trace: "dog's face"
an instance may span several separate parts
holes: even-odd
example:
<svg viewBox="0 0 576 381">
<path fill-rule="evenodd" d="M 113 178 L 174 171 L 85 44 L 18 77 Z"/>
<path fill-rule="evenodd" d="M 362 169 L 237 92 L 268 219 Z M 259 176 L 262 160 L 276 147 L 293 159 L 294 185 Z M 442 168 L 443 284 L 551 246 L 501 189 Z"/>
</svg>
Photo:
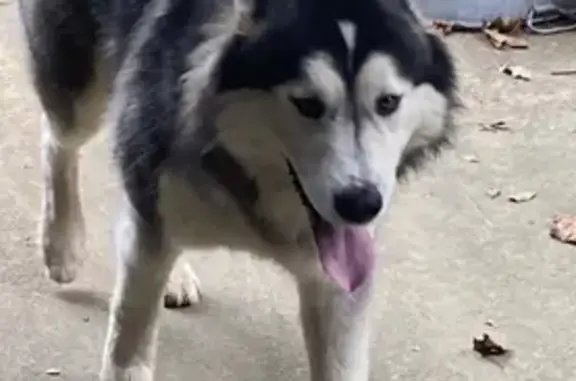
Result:
<svg viewBox="0 0 576 381">
<path fill-rule="evenodd" d="M 453 69 L 450 59 L 437 38 L 426 33 L 404 1 L 381 3 L 377 0 L 364 0 L 350 3 L 334 1 L 333 6 L 342 8 L 332 12 L 323 7 L 323 1 L 310 1 L 292 14 L 273 14 L 262 19 L 263 29 L 254 41 L 244 41 L 231 50 L 233 58 L 223 76 L 223 87 L 235 88 L 248 87 L 264 89 L 276 97 L 282 108 L 283 121 L 272 126 L 284 148 L 284 153 L 302 191 L 319 217 L 332 224 L 363 224 L 372 221 L 386 205 L 395 184 L 397 175 L 413 164 L 430 149 L 434 149 L 446 140 L 453 103 Z"/>
<path fill-rule="evenodd" d="M 316 211 L 324 220 L 333 224 L 364 224 L 373 220 L 386 206 L 396 182 L 397 174 L 407 164 L 402 160 L 416 152 L 445 139 L 447 119 L 451 102 L 430 83 L 416 83 L 402 74 L 392 55 L 376 51 L 367 55 L 348 84 L 336 67 L 334 57 L 324 52 L 317 52 L 302 60 L 302 77 L 274 89 L 285 108 L 293 110 L 293 122 L 277 124 L 276 131 L 284 145 L 287 158 L 305 194 Z"/>
<path fill-rule="evenodd" d="M 376 0 L 362 0 L 333 12 L 310 5 L 305 15 L 299 14 L 290 22 L 264 32 L 259 39 L 238 50 L 233 61 L 236 66 L 223 74 L 224 87 L 254 87 L 266 90 L 277 100 L 279 121 L 270 127 L 280 142 L 296 187 L 309 212 L 313 229 L 317 232 L 368 224 L 386 208 L 398 177 L 408 168 L 415 165 L 431 151 L 436 151 L 447 139 L 454 100 L 454 73 L 450 58 L 437 38 L 426 33 L 404 1 L 398 1 L 398 10 Z"/>
</svg>

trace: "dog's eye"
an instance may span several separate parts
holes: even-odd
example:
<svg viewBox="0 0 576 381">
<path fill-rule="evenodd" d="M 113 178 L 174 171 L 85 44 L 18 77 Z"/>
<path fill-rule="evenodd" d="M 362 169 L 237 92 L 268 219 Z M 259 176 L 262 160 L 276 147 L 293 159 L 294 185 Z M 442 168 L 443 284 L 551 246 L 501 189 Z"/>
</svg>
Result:
<svg viewBox="0 0 576 381">
<path fill-rule="evenodd" d="M 320 119 L 325 114 L 326 108 L 325 104 L 316 96 L 311 96 L 309 97 L 290 97 L 290 100 L 297 109 L 304 117 L 312 119 Z"/>
<path fill-rule="evenodd" d="M 392 94 L 382 94 L 376 99 L 375 104 L 375 108 L 377 113 L 382 116 L 387 116 L 391 114 L 396 111 L 399 105 L 401 100 L 401 96 Z"/>
</svg>

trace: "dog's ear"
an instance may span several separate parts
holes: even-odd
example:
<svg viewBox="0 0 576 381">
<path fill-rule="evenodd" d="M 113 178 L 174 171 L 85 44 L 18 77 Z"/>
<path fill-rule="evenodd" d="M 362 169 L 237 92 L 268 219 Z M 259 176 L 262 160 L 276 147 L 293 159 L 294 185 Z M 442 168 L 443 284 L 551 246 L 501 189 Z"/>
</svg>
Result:
<svg viewBox="0 0 576 381">
<path fill-rule="evenodd" d="M 455 65 L 452 56 L 448 50 L 447 47 L 440 37 L 428 31 L 426 34 L 430 49 L 430 58 L 426 72 L 426 76 L 425 80 L 442 92 L 448 95 L 451 100 L 455 105 L 459 105 L 460 102 L 457 98 L 456 92 L 458 86 Z"/>
<path fill-rule="evenodd" d="M 258 38 L 262 33 L 264 29 L 264 22 L 262 18 L 256 17 L 256 11 L 243 11 L 239 16 L 239 21 L 237 26 L 236 35 L 237 37 L 241 37 L 248 40 L 253 40 Z"/>
</svg>

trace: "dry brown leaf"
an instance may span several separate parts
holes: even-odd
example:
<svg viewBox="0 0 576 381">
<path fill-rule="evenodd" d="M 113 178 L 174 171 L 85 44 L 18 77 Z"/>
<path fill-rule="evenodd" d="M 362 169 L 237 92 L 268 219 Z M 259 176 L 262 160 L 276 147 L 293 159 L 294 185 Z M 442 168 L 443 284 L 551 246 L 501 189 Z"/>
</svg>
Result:
<svg viewBox="0 0 576 381">
<path fill-rule="evenodd" d="M 438 31 L 443 35 L 447 35 L 453 32 L 455 24 L 456 23 L 448 21 L 440 20 L 434 20 L 432 23 L 432 28 L 437 31 Z"/>
<path fill-rule="evenodd" d="M 506 131 L 510 131 L 511 129 L 507 124 L 505 121 L 500 120 L 492 123 L 487 124 L 481 123 L 480 126 L 480 130 L 483 131 L 493 132 Z"/>
<path fill-rule="evenodd" d="M 49 376 L 60 376 L 62 372 L 61 371 L 60 369 L 54 368 L 50 368 L 45 371 L 45 374 Z"/>
<path fill-rule="evenodd" d="M 512 78 L 521 80 L 530 81 L 532 77 L 530 72 L 526 69 L 521 66 L 517 65 L 504 65 L 499 69 L 502 73 L 512 77 Z"/>
<path fill-rule="evenodd" d="M 484 333 L 481 339 L 473 338 L 473 347 L 474 351 L 478 352 L 482 357 L 497 356 L 501 356 L 507 354 L 509 351 L 503 347 L 492 340 L 488 334 Z"/>
<path fill-rule="evenodd" d="M 486 194 L 489 198 L 493 199 L 497 198 L 501 195 L 502 191 L 496 188 L 490 188 L 486 190 Z"/>
<path fill-rule="evenodd" d="M 447 35 L 456 32 L 475 32 L 480 31 L 483 27 L 472 26 L 452 21 L 437 19 L 438 20 L 433 20 L 425 26 L 430 30 L 438 33 L 442 35 Z"/>
<path fill-rule="evenodd" d="M 527 191 L 523 191 L 525 192 L 521 192 L 514 194 L 508 196 L 508 200 L 511 202 L 516 203 L 524 203 L 532 200 L 537 196 L 537 192 Z"/>
<path fill-rule="evenodd" d="M 554 217 L 550 232 L 551 237 L 565 243 L 576 245 L 576 216 L 570 215 L 558 215 Z"/>
<path fill-rule="evenodd" d="M 477 157 L 474 155 L 465 155 L 464 154 L 463 159 L 471 163 L 478 163 L 479 161 L 478 157 Z"/>
<path fill-rule="evenodd" d="M 24 239 L 24 243 L 26 247 L 32 247 L 36 246 L 36 242 L 34 238 L 30 236 L 25 236 Z"/>
<path fill-rule="evenodd" d="M 554 76 L 567 76 L 576 75 L 576 69 L 567 69 L 563 70 L 556 70 L 551 72 L 551 75 Z"/>
<path fill-rule="evenodd" d="M 482 30 L 484 34 L 485 34 L 489 41 L 495 48 L 500 49 L 507 47 L 515 49 L 524 49 L 528 48 L 528 41 L 524 38 L 512 36 L 511 35 L 502 33 L 495 29 L 486 28 Z"/>
<path fill-rule="evenodd" d="M 502 17 L 498 17 L 485 25 L 485 28 L 492 29 L 496 30 L 502 33 L 517 35 L 523 33 L 524 20 L 516 18 Z"/>
</svg>

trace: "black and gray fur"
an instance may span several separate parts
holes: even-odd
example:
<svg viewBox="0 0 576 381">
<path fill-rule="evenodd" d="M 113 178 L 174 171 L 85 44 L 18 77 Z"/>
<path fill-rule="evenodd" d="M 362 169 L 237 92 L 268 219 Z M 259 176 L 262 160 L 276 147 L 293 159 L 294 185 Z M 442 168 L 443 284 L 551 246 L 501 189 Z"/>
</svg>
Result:
<svg viewBox="0 0 576 381">
<path fill-rule="evenodd" d="M 20 12 L 25 29 L 34 85 L 43 107 L 42 152 L 44 187 L 41 232 L 42 249 L 49 277 L 58 282 L 71 282 L 76 277 L 76 257 L 83 249 L 83 221 L 78 188 L 78 151 L 98 129 L 102 115 L 113 130 L 116 164 L 122 183 L 122 206 L 116 227 L 118 270 L 101 375 L 101 381 L 153 381 L 158 304 L 163 296 L 166 306 L 182 306 L 199 301 L 199 282 L 189 266 L 178 257 L 182 249 L 207 249 L 219 247 L 250 251 L 262 257 L 274 259 L 294 275 L 300 294 L 302 322 L 314 381 L 367 381 L 369 373 L 368 336 L 372 277 L 351 295 L 325 281 L 310 234 L 310 214 L 329 224 L 370 224 L 387 205 L 397 178 L 445 145 L 452 131 L 451 118 L 455 102 L 455 73 L 450 56 L 440 39 L 426 32 L 406 0 L 20 0 Z M 376 99 L 384 109 L 376 116 L 370 102 L 361 104 L 373 90 L 381 91 Z M 333 99 L 328 101 L 310 89 L 317 80 Z M 381 152 L 371 144 L 382 138 Z M 345 201 L 331 205 L 332 198 Z"/>
</svg>

